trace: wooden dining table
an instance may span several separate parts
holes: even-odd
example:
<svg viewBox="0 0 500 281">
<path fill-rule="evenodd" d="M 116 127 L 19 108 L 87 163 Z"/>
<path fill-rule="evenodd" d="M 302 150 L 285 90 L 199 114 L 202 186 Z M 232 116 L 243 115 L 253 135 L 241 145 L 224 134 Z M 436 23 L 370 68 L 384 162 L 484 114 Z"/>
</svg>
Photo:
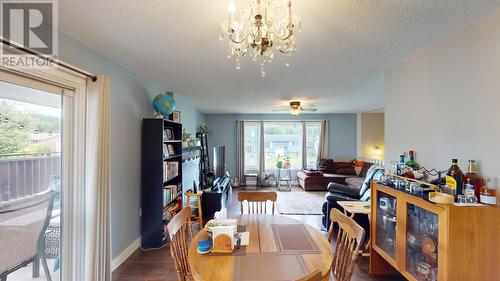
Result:
<svg viewBox="0 0 500 281">
<path fill-rule="evenodd" d="M 296 280 L 317 269 L 321 270 L 323 276 L 321 280 L 329 280 L 330 270 L 333 258 L 332 251 L 330 244 L 323 234 L 311 226 L 289 217 L 277 215 L 261 214 L 247 214 L 237 217 L 237 223 L 239 228 L 249 232 L 249 244 L 236 250 L 231 254 L 198 254 L 197 249 L 198 241 L 209 239 L 209 233 L 204 229 L 197 233 L 189 247 L 188 254 L 188 259 L 192 274 L 196 281 L 227 281 L 231 280 L 250 281 Z"/>
</svg>

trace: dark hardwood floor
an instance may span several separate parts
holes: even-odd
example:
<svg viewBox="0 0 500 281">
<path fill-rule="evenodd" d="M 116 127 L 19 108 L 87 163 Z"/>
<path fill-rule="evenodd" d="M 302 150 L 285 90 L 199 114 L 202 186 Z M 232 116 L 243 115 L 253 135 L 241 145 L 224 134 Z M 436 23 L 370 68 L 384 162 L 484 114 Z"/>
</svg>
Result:
<svg viewBox="0 0 500 281">
<path fill-rule="evenodd" d="M 143 251 L 139 249 L 132 254 L 120 267 L 113 272 L 113 281 L 176 281 L 177 277 L 172 259 L 167 245 L 160 250 Z M 360 257 L 351 280 L 358 280 L 363 281 L 367 280 L 380 281 L 386 281 L 405 280 L 402 276 L 374 276 L 368 274 L 368 269 L 369 257 Z M 240 214 L 240 208 L 237 199 L 237 194 L 240 189 L 234 189 L 228 203 L 228 216 L 234 217 Z M 292 217 L 309 224 L 318 229 L 321 229 L 321 216 L 317 215 L 295 215 L 290 217 Z M 292 191 L 297 191 L 304 192 L 300 187 L 293 187 Z M 195 223 L 195 231 L 198 229 Z M 331 276 L 330 280 L 334 280 Z M 324 233 L 326 237 L 326 232 L 322 232 Z"/>
</svg>

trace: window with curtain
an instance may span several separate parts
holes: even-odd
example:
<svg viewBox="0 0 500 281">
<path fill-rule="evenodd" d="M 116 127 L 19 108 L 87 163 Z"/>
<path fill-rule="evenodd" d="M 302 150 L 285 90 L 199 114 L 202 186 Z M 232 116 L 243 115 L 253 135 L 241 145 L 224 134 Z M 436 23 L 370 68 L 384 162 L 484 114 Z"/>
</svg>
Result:
<svg viewBox="0 0 500 281">
<path fill-rule="evenodd" d="M 290 169 L 295 170 L 300 170 L 304 168 L 315 169 L 319 151 L 321 132 L 321 121 L 317 121 L 245 121 L 244 130 L 244 166 L 245 172 L 258 172 L 262 170 L 272 171 L 276 169 L 278 159 L 289 158 L 290 162 Z M 264 156 L 264 167 L 260 167 L 260 161 L 261 149 Z M 261 133 L 263 133 L 263 142 L 261 145 Z M 261 124 L 263 124 L 263 132 L 261 132 Z"/>
<path fill-rule="evenodd" d="M 255 172 L 259 171 L 260 151 L 260 122 L 245 122 L 244 129 L 244 137 L 245 141 L 244 150 L 244 167 L 245 171 Z"/>
<path fill-rule="evenodd" d="M 286 157 L 290 159 L 290 169 L 302 169 L 302 141 L 303 127 L 301 121 L 280 122 L 274 121 L 276 122 L 264 121 L 264 145 L 265 167 L 266 170 L 271 170 L 276 169 L 276 164 L 278 159 Z"/>
<path fill-rule="evenodd" d="M 307 121 L 305 125 L 306 137 L 306 148 L 305 146 L 306 165 L 308 169 L 315 169 L 318 156 L 319 147 L 320 143 L 321 127 L 321 122 L 311 121 Z"/>
</svg>

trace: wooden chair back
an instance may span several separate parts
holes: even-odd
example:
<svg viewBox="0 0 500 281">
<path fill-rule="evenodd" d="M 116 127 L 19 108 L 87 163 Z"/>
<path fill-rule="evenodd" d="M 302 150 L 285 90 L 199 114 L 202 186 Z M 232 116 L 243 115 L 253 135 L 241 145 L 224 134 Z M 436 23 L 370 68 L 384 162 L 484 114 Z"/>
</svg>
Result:
<svg viewBox="0 0 500 281">
<path fill-rule="evenodd" d="M 296 280 L 297 281 L 321 281 L 322 276 L 322 272 L 320 270 L 316 270 L 314 271 L 308 275 L 300 279 Z"/>
<path fill-rule="evenodd" d="M 272 214 L 274 214 L 275 204 L 277 200 L 277 192 L 238 192 L 238 201 L 240 201 L 241 214 L 245 213 L 244 212 L 244 201 L 246 201 L 249 214 L 250 213 L 267 213 L 267 201 L 271 201 L 272 207 Z"/>
<path fill-rule="evenodd" d="M 188 241 L 187 232 L 189 232 L 192 241 L 194 235 L 192 226 L 191 221 L 192 212 L 191 207 L 186 207 L 176 214 L 168 224 L 167 227 L 170 239 L 170 249 L 171 255 L 174 261 L 179 281 L 184 281 L 189 280 L 191 274 L 189 265 L 188 260 Z"/>
<path fill-rule="evenodd" d="M 358 257 L 360 248 L 363 242 L 365 232 L 363 228 L 360 226 L 351 218 L 342 213 L 337 209 L 333 208 L 330 213 L 331 225 L 329 231 L 329 238 L 331 243 L 333 235 L 333 224 L 337 223 L 339 226 L 337 237 L 335 243 L 335 250 L 332 265 L 332 272 L 336 281 L 346 281 L 350 280 L 353 272 L 355 263 Z"/>
</svg>

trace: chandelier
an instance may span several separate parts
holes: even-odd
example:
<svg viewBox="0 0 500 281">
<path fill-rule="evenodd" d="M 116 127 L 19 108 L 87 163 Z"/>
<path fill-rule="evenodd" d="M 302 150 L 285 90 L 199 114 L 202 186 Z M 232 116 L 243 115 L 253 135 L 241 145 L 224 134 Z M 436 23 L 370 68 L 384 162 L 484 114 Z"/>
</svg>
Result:
<svg viewBox="0 0 500 281">
<path fill-rule="evenodd" d="M 265 64 L 272 62 L 274 55 L 273 49 L 277 49 L 280 52 L 286 55 L 291 55 L 296 49 L 295 28 L 300 28 L 301 23 L 299 18 L 292 15 L 291 8 L 292 5 L 291 0 L 281 0 L 286 3 L 286 9 L 281 9 L 276 0 L 246 0 L 238 19 L 235 14 L 236 10 L 236 5 L 234 0 L 230 0 L 228 5 L 229 17 L 221 25 L 222 31 L 220 39 L 228 38 L 229 45 L 227 57 L 229 58 L 236 57 L 236 70 L 241 69 L 240 57 L 249 56 L 255 61 L 260 63 L 261 76 L 266 77 Z M 289 67 L 288 62 L 284 66 Z"/>
</svg>

